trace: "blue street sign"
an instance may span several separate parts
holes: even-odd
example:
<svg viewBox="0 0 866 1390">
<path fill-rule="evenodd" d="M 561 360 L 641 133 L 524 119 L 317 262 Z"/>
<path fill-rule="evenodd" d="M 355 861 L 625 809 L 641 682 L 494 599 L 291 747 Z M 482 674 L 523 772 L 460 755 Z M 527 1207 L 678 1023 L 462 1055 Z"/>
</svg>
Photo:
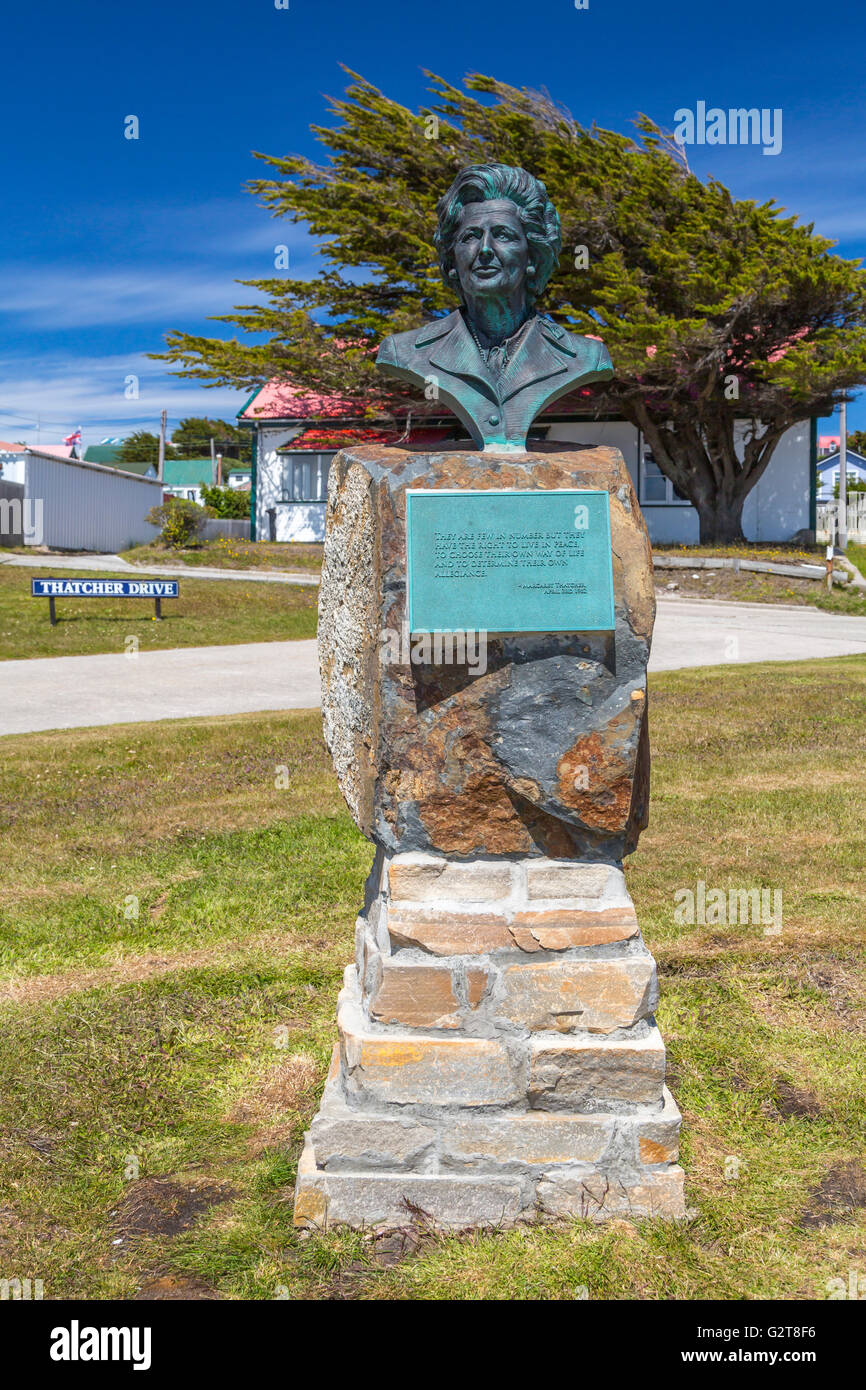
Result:
<svg viewBox="0 0 866 1390">
<path fill-rule="evenodd" d="M 112 597 L 177 598 L 179 594 L 179 581 L 150 579 L 134 580 L 52 578 L 31 578 L 31 596 L 48 597 Z"/>
</svg>

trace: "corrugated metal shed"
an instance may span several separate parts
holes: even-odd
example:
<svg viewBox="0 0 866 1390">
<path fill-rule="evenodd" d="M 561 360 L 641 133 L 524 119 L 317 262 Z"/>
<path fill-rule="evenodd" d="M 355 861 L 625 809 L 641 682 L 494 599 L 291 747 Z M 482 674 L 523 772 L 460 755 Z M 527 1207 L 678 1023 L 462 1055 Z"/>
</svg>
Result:
<svg viewBox="0 0 866 1390">
<path fill-rule="evenodd" d="M 56 457 L 32 448 L 27 451 L 25 497 L 35 520 L 41 501 L 41 525 L 28 542 L 60 549 L 113 552 L 153 540 L 159 531 L 146 521 L 147 513 L 163 499 L 161 482 L 98 464 Z"/>
</svg>

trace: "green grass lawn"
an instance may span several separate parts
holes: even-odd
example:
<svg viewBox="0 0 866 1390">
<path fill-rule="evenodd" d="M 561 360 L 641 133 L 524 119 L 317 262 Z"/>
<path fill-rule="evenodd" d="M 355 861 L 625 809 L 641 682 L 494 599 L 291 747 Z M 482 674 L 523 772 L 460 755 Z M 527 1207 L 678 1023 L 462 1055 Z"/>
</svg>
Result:
<svg viewBox="0 0 866 1390">
<path fill-rule="evenodd" d="M 744 542 L 716 545 L 657 543 L 653 545 L 654 552 L 660 555 L 706 557 L 720 557 L 737 558 L 788 564 L 806 563 L 813 564 L 823 562 L 825 547 L 817 545 L 808 547 L 789 543 Z"/>
<path fill-rule="evenodd" d="M 866 594 L 859 590 L 834 586 L 830 593 L 819 581 L 745 571 L 719 570 L 656 569 L 654 573 L 656 594 L 677 593 L 680 597 L 710 599 L 726 602 L 772 604 L 788 606 L 806 606 L 830 613 L 866 617 Z"/>
<path fill-rule="evenodd" d="M 135 547 L 123 553 L 123 558 L 132 563 L 158 565 L 174 564 L 178 563 L 236 569 L 273 569 L 289 572 L 318 573 L 321 569 L 323 549 L 322 543 L 280 543 L 259 541 L 255 542 L 218 538 L 195 547 L 179 550 L 169 550 L 157 542 Z"/>
<path fill-rule="evenodd" d="M 57 627 L 49 626 L 48 599 L 30 597 L 30 577 L 47 577 L 52 571 L 0 566 L 0 659 L 125 652 L 130 636 L 138 637 L 141 651 L 173 648 L 315 637 L 318 589 L 311 585 L 180 579 L 180 598 L 162 601 L 163 621 L 155 621 L 153 599 L 57 598 Z M 123 575 L 65 570 L 57 572 L 64 577 L 129 578 Z"/>
<path fill-rule="evenodd" d="M 293 1182 L 302 1132 L 315 1111 L 335 1033 L 335 1002 L 372 853 L 344 810 L 320 738 L 318 713 L 297 712 L 59 732 L 4 738 L 0 796 L 3 897 L 0 913 L 0 1246 L 4 1275 L 43 1279 L 45 1297 L 165 1298 L 572 1299 L 583 1284 L 592 1299 L 825 1298 L 827 1280 L 866 1273 L 866 976 L 863 878 L 866 657 L 679 672 L 652 678 L 653 795 L 651 824 L 626 869 L 648 944 L 659 960 L 662 994 L 658 1021 L 669 1047 L 670 1084 L 683 1111 L 683 1162 L 692 1217 L 680 1224 L 617 1220 L 600 1229 L 578 1220 L 555 1227 L 372 1241 L 350 1231 L 300 1236 L 291 1226 Z M 691 927 L 674 922 L 674 892 L 701 879 L 713 888 L 767 886 L 783 891 L 783 935 L 768 938 L 760 926 Z"/>
<path fill-rule="evenodd" d="M 849 542 L 846 552 L 847 556 L 866 578 L 866 546 L 853 542 Z"/>
</svg>

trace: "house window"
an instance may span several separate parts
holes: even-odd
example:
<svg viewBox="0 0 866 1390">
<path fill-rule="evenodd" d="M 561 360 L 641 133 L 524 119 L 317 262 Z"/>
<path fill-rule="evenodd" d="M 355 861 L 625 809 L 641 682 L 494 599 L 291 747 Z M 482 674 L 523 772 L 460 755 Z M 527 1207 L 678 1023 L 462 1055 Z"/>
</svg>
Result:
<svg viewBox="0 0 866 1390">
<path fill-rule="evenodd" d="M 639 496 L 641 504 L 689 505 L 689 501 L 662 472 L 649 446 L 645 444 L 641 447 L 640 462 L 640 485 Z"/>
<path fill-rule="evenodd" d="M 285 503 L 319 502 L 326 500 L 330 464 L 334 456 L 333 452 L 325 454 L 305 453 L 283 454 L 283 467 L 280 502 Z"/>
</svg>

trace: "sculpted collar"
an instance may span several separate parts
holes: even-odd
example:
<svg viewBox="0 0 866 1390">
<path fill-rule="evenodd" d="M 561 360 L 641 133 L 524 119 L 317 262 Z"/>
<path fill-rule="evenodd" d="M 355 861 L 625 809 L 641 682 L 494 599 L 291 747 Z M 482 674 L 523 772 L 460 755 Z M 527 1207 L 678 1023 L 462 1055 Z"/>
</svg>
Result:
<svg viewBox="0 0 866 1390">
<path fill-rule="evenodd" d="M 513 355 L 505 363 L 501 372 L 495 373 L 489 369 L 461 311 L 455 311 L 444 318 L 429 324 L 419 331 L 414 343 L 415 349 L 420 351 L 433 346 L 428 358 L 432 366 L 478 385 L 490 399 L 502 403 L 526 387 L 567 371 L 575 356 L 563 330 L 549 320 L 536 315 L 510 341 L 518 338 Z"/>
</svg>

